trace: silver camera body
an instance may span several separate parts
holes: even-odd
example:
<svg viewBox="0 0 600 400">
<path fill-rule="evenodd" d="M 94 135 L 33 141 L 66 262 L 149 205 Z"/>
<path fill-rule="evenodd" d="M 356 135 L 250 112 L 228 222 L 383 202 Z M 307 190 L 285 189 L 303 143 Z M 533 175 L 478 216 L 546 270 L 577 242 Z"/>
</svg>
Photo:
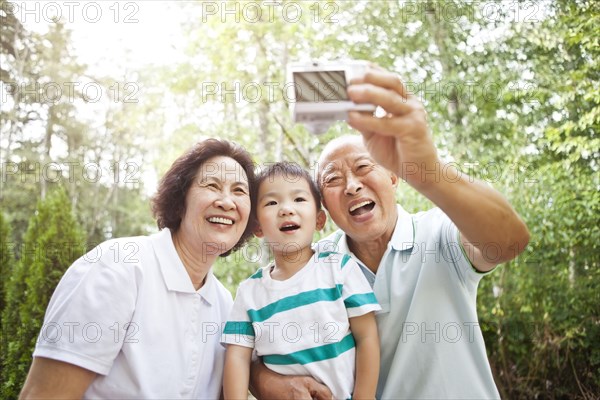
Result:
<svg viewBox="0 0 600 400">
<path fill-rule="evenodd" d="M 347 61 L 316 61 L 289 64 L 287 70 L 287 87 L 293 87 L 294 96 L 289 96 L 289 103 L 293 121 L 305 124 L 310 131 L 317 134 L 325 132 L 332 123 L 339 120 L 347 120 L 348 112 L 352 110 L 374 112 L 376 107 L 371 104 L 356 104 L 348 98 L 346 89 L 351 79 L 362 77 L 365 73 L 369 62 L 360 60 L 349 60 Z"/>
</svg>

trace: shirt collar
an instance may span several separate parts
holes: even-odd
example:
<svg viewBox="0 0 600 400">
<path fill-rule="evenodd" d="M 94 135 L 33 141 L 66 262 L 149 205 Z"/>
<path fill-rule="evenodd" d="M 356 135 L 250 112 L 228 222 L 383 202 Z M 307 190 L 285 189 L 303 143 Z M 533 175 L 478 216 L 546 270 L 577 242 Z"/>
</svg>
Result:
<svg viewBox="0 0 600 400">
<path fill-rule="evenodd" d="M 189 276 L 175 248 L 169 228 L 164 228 L 159 232 L 150 236 L 155 254 L 166 286 L 169 291 L 173 291 L 185 293 L 198 293 L 208 304 L 214 304 L 217 298 L 215 279 L 211 269 L 206 276 L 204 285 L 198 290 L 195 289 Z"/>
<path fill-rule="evenodd" d="M 399 205 L 397 205 L 398 215 L 398 220 L 393 234 L 390 243 L 394 250 L 399 251 L 409 250 L 413 248 L 414 244 L 414 223 L 411 215 Z"/>
</svg>

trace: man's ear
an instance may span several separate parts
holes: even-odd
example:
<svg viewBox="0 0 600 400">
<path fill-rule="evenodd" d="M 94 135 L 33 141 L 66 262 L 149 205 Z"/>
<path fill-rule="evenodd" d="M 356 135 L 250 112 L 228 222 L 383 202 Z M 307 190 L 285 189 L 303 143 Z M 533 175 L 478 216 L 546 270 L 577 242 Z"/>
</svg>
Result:
<svg viewBox="0 0 600 400">
<path fill-rule="evenodd" d="M 322 230 L 326 222 L 327 218 L 326 214 L 323 210 L 319 210 L 317 215 L 316 226 L 316 230 L 318 231 Z"/>
<path fill-rule="evenodd" d="M 258 223 L 253 232 L 256 237 L 260 238 L 264 237 L 263 231 L 262 230 L 259 224 L 258 226 Z"/>
</svg>

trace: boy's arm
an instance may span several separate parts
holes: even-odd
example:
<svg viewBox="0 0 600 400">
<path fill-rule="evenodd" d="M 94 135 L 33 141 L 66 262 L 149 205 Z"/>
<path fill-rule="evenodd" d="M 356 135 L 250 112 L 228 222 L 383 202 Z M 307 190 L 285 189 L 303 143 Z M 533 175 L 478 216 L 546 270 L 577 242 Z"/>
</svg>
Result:
<svg viewBox="0 0 600 400">
<path fill-rule="evenodd" d="M 252 348 L 238 345 L 228 344 L 226 352 L 223 383 L 223 396 L 225 400 L 233 399 L 238 400 L 248 400 L 248 390 L 251 358 L 252 354 Z"/>
<path fill-rule="evenodd" d="M 380 367 L 380 356 L 379 339 L 374 312 L 370 312 L 361 316 L 354 317 L 349 319 L 351 331 L 354 337 L 356 344 L 356 362 L 355 383 L 352 398 L 356 400 L 363 399 L 375 399 Z"/>
</svg>

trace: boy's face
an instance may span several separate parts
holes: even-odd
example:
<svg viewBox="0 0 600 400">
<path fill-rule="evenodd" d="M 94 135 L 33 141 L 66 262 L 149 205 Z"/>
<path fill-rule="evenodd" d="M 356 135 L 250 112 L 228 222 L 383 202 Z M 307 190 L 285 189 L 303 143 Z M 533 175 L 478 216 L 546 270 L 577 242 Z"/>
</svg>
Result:
<svg viewBox="0 0 600 400">
<path fill-rule="evenodd" d="M 264 237 L 274 253 L 292 253 L 310 246 L 312 241 L 315 230 L 320 230 L 324 226 L 326 218 L 324 211 L 317 211 L 317 207 L 308 183 L 305 178 L 281 175 L 277 175 L 264 180 L 259 187 L 256 213 L 259 226 L 254 234 L 259 237 Z"/>
</svg>

